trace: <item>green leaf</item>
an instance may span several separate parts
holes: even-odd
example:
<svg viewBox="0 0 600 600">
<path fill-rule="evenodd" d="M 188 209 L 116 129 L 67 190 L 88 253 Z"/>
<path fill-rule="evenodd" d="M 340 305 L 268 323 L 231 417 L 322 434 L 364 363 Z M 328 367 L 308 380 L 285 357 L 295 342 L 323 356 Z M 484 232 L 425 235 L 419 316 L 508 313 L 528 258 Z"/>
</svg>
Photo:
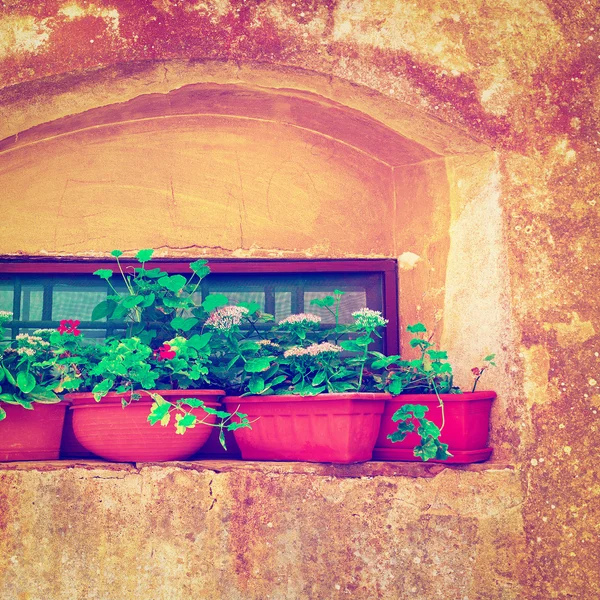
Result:
<svg viewBox="0 0 600 600">
<path fill-rule="evenodd" d="M 392 420 L 395 422 L 402 420 L 406 420 L 414 417 L 419 419 L 423 418 L 425 414 L 429 409 L 427 406 L 421 405 L 406 404 L 396 411 L 392 417 Z"/>
<path fill-rule="evenodd" d="M 393 395 L 400 395 L 403 389 L 403 383 L 401 379 L 399 378 L 396 378 L 392 379 L 388 387 L 388 391 Z"/>
<path fill-rule="evenodd" d="M 210 273 L 210 269 L 207 265 L 207 260 L 199 259 L 189 264 L 190 268 L 198 277 L 202 278 Z"/>
<path fill-rule="evenodd" d="M 154 293 L 151 293 L 143 297 L 143 301 L 140 304 L 141 307 L 146 308 L 150 306 L 154 303 L 156 297 Z"/>
<path fill-rule="evenodd" d="M 219 441 L 224 450 L 227 450 L 224 431 L 223 427 L 221 427 L 219 433 Z"/>
<path fill-rule="evenodd" d="M 113 250 L 111 253 L 112 256 L 118 258 L 123 255 L 123 252 L 119 250 Z"/>
<path fill-rule="evenodd" d="M 0 381 L 1 383 L 4 379 L 5 378 L 4 369 L 0 368 Z"/>
<path fill-rule="evenodd" d="M 253 394 L 260 394 L 265 388 L 265 383 L 263 378 L 259 376 L 254 376 L 249 380 L 248 387 L 249 391 Z"/>
<path fill-rule="evenodd" d="M 202 303 L 202 307 L 208 312 L 210 312 L 216 308 L 227 305 L 228 303 L 228 299 L 226 295 L 220 294 L 209 294 Z"/>
<path fill-rule="evenodd" d="M 153 255 L 154 251 L 153 249 L 141 249 L 136 255 L 137 260 L 142 264 L 146 262 L 150 261 Z"/>
<path fill-rule="evenodd" d="M 145 270 L 147 269 L 136 269 L 137 272 L 143 272 L 143 273 L 145 277 L 155 279 L 161 277 L 164 273 L 158 266 L 157 268 L 151 269 Z"/>
<path fill-rule="evenodd" d="M 194 428 L 197 418 L 196 416 L 190 413 L 188 413 L 183 416 L 179 414 L 176 415 L 176 434 L 184 434 L 187 428 Z"/>
<path fill-rule="evenodd" d="M 18 372 L 17 379 L 16 378 L 18 388 L 25 394 L 29 393 L 33 390 L 36 385 L 36 381 L 34 376 L 30 373 L 22 371 Z"/>
<path fill-rule="evenodd" d="M 438 460 L 445 460 L 454 456 L 450 453 L 448 451 L 448 444 L 438 442 L 438 447 L 435 458 Z"/>
<path fill-rule="evenodd" d="M 495 354 L 491 354 L 487 356 L 482 360 L 485 362 L 489 362 L 493 361 L 496 355 Z"/>
<path fill-rule="evenodd" d="M 106 317 L 113 312 L 116 305 L 114 301 L 106 300 L 96 305 L 92 312 L 91 319 L 93 321 L 102 319 Z"/>
<path fill-rule="evenodd" d="M 429 350 L 428 353 L 431 359 L 434 360 L 444 360 L 448 358 L 447 352 L 443 351 Z"/>
<path fill-rule="evenodd" d="M 37 402 L 45 404 L 51 404 L 60 402 L 59 396 L 52 390 L 36 384 L 36 386 L 29 395 Z M 74 380 L 78 382 L 81 380 Z"/>
<path fill-rule="evenodd" d="M 3 365 L 2 367 L 5 375 L 8 382 L 13 385 L 17 385 L 15 378 L 13 376 L 7 368 Z"/>
<path fill-rule="evenodd" d="M 170 323 L 173 328 L 179 330 L 186 332 L 193 328 L 199 321 L 198 319 L 194 318 L 189 318 L 175 317 Z"/>
<path fill-rule="evenodd" d="M 187 282 L 186 278 L 183 276 L 178 274 L 171 276 L 166 275 L 158 279 L 158 283 L 163 287 L 177 294 L 184 287 Z"/>
<path fill-rule="evenodd" d="M 188 341 L 188 346 L 197 350 L 200 350 L 204 348 L 208 345 L 210 341 L 212 336 L 212 332 L 206 332 L 200 335 L 194 334 Z"/>
<path fill-rule="evenodd" d="M 124 308 L 130 309 L 142 303 L 145 297 L 141 296 L 135 295 L 131 295 L 124 298 L 121 303 Z"/>
<path fill-rule="evenodd" d="M 419 457 L 424 461 L 428 461 L 430 459 L 436 458 L 438 450 L 438 445 L 434 439 L 430 437 L 420 445 L 414 448 L 414 456 Z"/>
<path fill-rule="evenodd" d="M 248 314 L 251 315 L 260 310 L 261 309 L 261 305 L 255 302 L 238 302 L 237 306 L 245 308 L 249 309 L 248 310 Z"/>
<path fill-rule="evenodd" d="M 364 348 L 356 343 L 354 340 L 342 340 L 339 345 L 344 349 L 344 350 L 352 352 L 363 352 Z"/>
<path fill-rule="evenodd" d="M 17 397 L 12 394 L 7 393 L 3 393 L 1 394 L 0 395 L 0 402 L 3 402 L 14 405 L 19 403 Z"/>
<path fill-rule="evenodd" d="M 6 414 L 5 410 L 1 407 L 0 408 L 0 421 L 4 420 L 6 418 Z"/>
<path fill-rule="evenodd" d="M 401 442 L 406 438 L 407 434 L 414 431 L 415 427 L 412 421 L 406 422 L 399 422 L 397 431 L 396 431 L 386 437 L 393 442 Z"/>
<path fill-rule="evenodd" d="M 261 357 L 252 359 L 247 362 L 244 367 L 245 371 L 251 373 L 255 373 L 265 371 L 270 367 L 271 361 L 274 357 L 271 356 L 267 357 Z"/>
<path fill-rule="evenodd" d="M 107 280 L 112 277 L 113 273 L 114 272 L 110 269 L 99 269 L 94 272 L 93 275 L 95 275 L 101 278 L 102 279 Z"/>
<path fill-rule="evenodd" d="M 325 381 L 326 377 L 326 373 L 323 369 L 317 373 L 317 375 L 313 378 L 312 385 L 316 387 L 320 385 Z"/>
<path fill-rule="evenodd" d="M 159 397 L 154 399 L 151 409 L 151 411 L 147 418 L 148 422 L 152 425 L 156 424 L 157 422 L 162 421 L 169 412 L 172 406 L 172 404 L 161 397 L 157 395 Z"/>
<path fill-rule="evenodd" d="M 422 438 L 426 438 L 430 436 L 435 439 L 438 439 L 441 433 L 438 427 L 431 421 L 424 418 L 420 420 L 420 425 L 417 431 Z"/>
<path fill-rule="evenodd" d="M 34 410 L 33 406 L 31 401 L 20 398 L 19 399 L 16 395 L 14 398 L 17 404 L 21 405 L 24 408 L 28 410 Z"/>
<path fill-rule="evenodd" d="M 286 375 L 280 375 L 276 377 L 275 377 L 270 381 L 269 382 L 269 387 L 274 387 L 278 385 L 286 380 Z M 240 417 L 240 413 L 236 413 L 239 415 Z"/>
<path fill-rule="evenodd" d="M 425 326 L 421 323 L 415 323 L 417 324 L 407 326 L 407 331 L 411 333 L 425 333 L 427 330 Z"/>
<path fill-rule="evenodd" d="M 99 383 L 92 389 L 92 393 L 94 397 L 94 399 L 98 402 L 110 391 L 114 384 L 114 380 L 110 379 L 105 379 Z"/>
</svg>

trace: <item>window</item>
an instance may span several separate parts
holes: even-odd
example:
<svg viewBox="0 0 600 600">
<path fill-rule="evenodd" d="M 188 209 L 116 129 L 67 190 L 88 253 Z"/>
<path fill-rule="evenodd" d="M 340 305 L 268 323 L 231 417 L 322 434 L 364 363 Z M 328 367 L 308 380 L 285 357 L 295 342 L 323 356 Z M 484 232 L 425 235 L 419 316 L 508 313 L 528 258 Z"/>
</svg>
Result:
<svg viewBox="0 0 600 600">
<path fill-rule="evenodd" d="M 340 305 L 340 321 L 346 323 L 352 322 L 351 313 L 365 306 L 382 312 L 390 322 L 377 349 L 391 354 L 398 352 L 398 337 L 396 263 L 392 260 L 339 260 L 319 261 L 233 260 L 213 259 L 208 261 L 212 272 L 203 280 L 200 290 L 203 298 L 212 293 L 223 293 L 233 302 L 244 301 L 257 302 L 265 312 L 273 314 L 278 321 L 293 313 L 312 312 L 321 316 L 324 323 L 333 323 L 333 317 L 327 310 L 310 304 L 310 300 L 332 294 L 335 288 L 345 292 Z M 80 328 L 88 339 L 101 338 L 119 331 L 122 324 L 111 321 L 91 321 L 92 309 L 111 292 L 107 284 L 92 273 L 99 268 L 115 268 L 115 261 L 100 261 L 44 260 L 32 259 L 27 261 L 5 260 L 0 263 L 0 309 L 13 312 L 13 321 L 7 324 L 13 337 L 21 332 L 30 332 L 37 328 L 58 326 L 61 319 L 74 318 L 81 320 Z M 156 259 L 151 263 L 171 273 L 190 274 L 188 262 Z M 138 264 L 125 261 L 121 263 L 126 269 Z"/>
</svg>

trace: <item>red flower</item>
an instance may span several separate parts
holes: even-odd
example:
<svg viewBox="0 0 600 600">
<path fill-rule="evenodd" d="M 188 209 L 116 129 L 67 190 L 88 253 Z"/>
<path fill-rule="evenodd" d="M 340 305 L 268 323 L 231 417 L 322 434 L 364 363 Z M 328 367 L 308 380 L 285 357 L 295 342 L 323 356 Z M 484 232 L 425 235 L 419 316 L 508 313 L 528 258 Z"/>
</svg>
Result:
<svg viewBox="0 0 600 600">
<path fill-rule="evenodd" d="M 167 360 L 172 359 L 176 357 L 176 352 L 172 350 L 169 344 L 163 344 L 159 349 L 154 351 L 155 358 L 158 360 Z"/>
<path fill-rule="evenodd" d="M 60 334 L 63 335 L 66 333 L 70 333 L 75 336 L 79 336 L 82 332 L 76 328 L 80 325 L 80 320 L 73 320 L 69 319 L 67 320 L 61 320 L 60 325 L 57 329 Z"/>
<path fill-rule="evenodd" d="M 481 375 L 482 374 L 482 370 L 480 368 L 476 367 L 474 368 L 472 368 L 471 371 L 474 377 L 477 377 Z"/>
</svg>

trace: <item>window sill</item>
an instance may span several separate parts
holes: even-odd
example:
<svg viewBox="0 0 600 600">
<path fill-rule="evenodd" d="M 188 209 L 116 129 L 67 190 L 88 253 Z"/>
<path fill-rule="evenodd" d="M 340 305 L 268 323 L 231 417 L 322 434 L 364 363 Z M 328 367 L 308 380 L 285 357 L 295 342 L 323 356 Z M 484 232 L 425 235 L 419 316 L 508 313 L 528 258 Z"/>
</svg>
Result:
<svg viewBox="0 0 600 600">
<path fill-rule="evenodd" d="M 136 472 L 145 467 L 165 467 L 178 468 L 183 470 L 206 471 L 221 473 L 237 471 L 256 471 L 268 474 L 295 474 L 337 478 L 406 477 L 413 478 L 433 478 L 447 469 L 472 472 L 514 470 L 514 465 L 501 462 L 490 462 L 459 465 L 447 465 L 439 463 L 395 462 L 374 461 L 347 465 L 303 462 L 282 462 L 227 460 L 205 460 L 137 463 L 115 463 L 97 459 L 99 460 L 64 460 L 0 463 L 0 471 L 39 471 L 43 472 L 76 468 L 87 470 L 101 469 L 117 472 Z"/>
</svg>

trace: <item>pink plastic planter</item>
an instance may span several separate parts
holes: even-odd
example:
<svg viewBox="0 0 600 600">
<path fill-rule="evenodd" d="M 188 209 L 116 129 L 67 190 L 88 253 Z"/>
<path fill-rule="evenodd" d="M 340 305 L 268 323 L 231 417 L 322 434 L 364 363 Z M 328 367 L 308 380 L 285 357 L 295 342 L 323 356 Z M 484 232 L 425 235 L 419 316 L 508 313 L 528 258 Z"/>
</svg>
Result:
<svg viewBox="0 0 600 600">
<path fill-rule="evenodd" d="M 65 412 L 69 402 L 62 402 L 55 404 L 34 404 L 34 410 L 27 410 L 21 406 L 2 403 L 2 407 L 7 414 L 6 418 L 0 422 L 0 462 L 13 461 L 54 460 L 58 459 Z"/>
<path fill-rule="evenodd" d="M 124 409 L 121 404 L 122 398 L 127 398 L 128 394 L 110 393 L 99 402 L 95 401 L 91 393 L 77 393 L 69 394 L 65 397 L 73 402 L 73 427 L 75 436 L 82 446 L 99 457 L 116 462 L 145 462 L 179 460 L 188 458 L 197 452 L 207 440 L 211 433 L 212 427 L 199 424 L 182 434 L 175 433 L 174 416 L 168 426 L 163 426 L 159 423 L 151 425 L 147 420 L 152 403 L 149 392 L 141 392 L 144 398 L 133 402 Z M 170 401 L 191 397 L 204 400 L 207 406 L 218 408 L 220 405 L 218 401 L 225 393 L 220 390 L 161 390 L 157 392 Z M 215 415 L 207 415 L 200 409 L 195 409 L 195 414 L 207 423 L 215 423 Z"/>
<path fill-rule="evenodd" d="M 448 451 L 454 456 L 446 461 L 432 461 L 444 463 L 468 463 L 481 462 L 490 458 L 493 448 L 487 447 L 491 406 L 496 396 L 496 392 L 488 391 L 458 394 L 441 394 L 445 412 L 445 423 L 440 440 L 449 445 Z M 433 394 L 402 394 L 387 401 L 381 422 L 381 427 L 373 454 L 374 460 L 399 461 L 422 461 L 419 457 L 414 457 L 413 448 L 420 443 L 420 437 L 415 433 L 409 433 L 402 442 L 391 442 L 386 436 L 397 430 L 397 424 L 392 421 L 393 414 L 402 406 L 408 404 L 421 404 L 429 407 L 426 417 L 441 427 L 441 411 L 437 397 Z"/>
<path fill-rule="evenodd" d="M 241 451 L 242 458 L 247 460 L 294 461 L 347 463 L 370 461 L 379 429 L 381 417 L 388 394 L 362 393 L 345 393 L 341 394 L 323 394 L 307 397 L 295 395 L 271 396 L 225 397 L 225 404 L 229 412 L 237 411 L 247 414 L 253 429 L 235 430 L 235 437 Z"/>
</svg>

